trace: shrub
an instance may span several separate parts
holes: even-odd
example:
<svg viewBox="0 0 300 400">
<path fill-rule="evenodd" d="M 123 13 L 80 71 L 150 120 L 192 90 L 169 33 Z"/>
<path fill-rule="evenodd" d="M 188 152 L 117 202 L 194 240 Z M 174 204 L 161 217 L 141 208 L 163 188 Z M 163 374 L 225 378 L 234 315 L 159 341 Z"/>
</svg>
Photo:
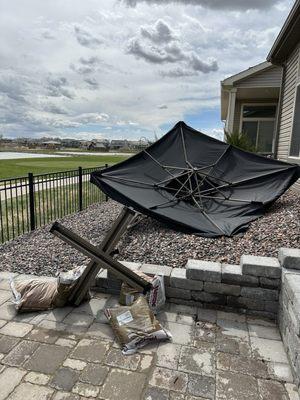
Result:
<svg viewBox="0 0 300 400">
<path fill-rule="evenodd" d="M 246 151 L 253 152 L 257 152 L 257 148 L 253 145 L 248 137 L 245 133 L 241 132 L 235 131 L 231 133 L 224 131 L 226 143 L 230 144 L 239 148 Z"/>
</svg>

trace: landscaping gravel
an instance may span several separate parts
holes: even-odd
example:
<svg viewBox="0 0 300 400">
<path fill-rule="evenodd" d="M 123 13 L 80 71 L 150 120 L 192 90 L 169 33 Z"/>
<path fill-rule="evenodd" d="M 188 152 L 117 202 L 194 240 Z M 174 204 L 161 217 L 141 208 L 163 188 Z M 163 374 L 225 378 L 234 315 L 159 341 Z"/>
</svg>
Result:
<svg viewBox="0 0 300 400">
<path fill-rule="evenodd" d="M 168 265 L 175 267 L 184 267 L 189 258 L 217 261 L 225 263 L 238 264 L 242 253 L 263 256 L 276 256 L 279 247 L 293 247 L 300 248 L 300 194 L 290 189 L 270 209 L 265 216 L 253 222 L 248 230 L 243 236 L 225 237 L 214 239 L 203 238 L 198 236 L 185 234 L 170 229 L 150 218 L 145 218 L 137 225 L 129 230 L 120 243 L 118 258 L 131 261 Z M 31 273 L 39 275 L 54 275 L 60 270 L 70 269 L 77 265 L 85 264 L 89 261 L 78 252 L 49 233 L 50 225 L 0 246 L 0 270 L 9 270 L 14 272 Z M 81 212 L 65 218 L 60 221 L 96 245 L 100 243 L 105 233 L 111 226 L 120 211 L 122 206 L 112 201 L 94 205 Z"/>
</svg>

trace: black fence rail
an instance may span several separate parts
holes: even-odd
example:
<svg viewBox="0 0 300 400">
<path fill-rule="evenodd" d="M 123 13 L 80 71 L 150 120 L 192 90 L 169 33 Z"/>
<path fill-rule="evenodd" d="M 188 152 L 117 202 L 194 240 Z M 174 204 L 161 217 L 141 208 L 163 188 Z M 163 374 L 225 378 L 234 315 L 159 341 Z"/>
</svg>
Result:
<svg viewBox="0 0 300 400">
<path fill-rule="evenodd" d="M 107 164 L 97 168 L 80 168 L 73 170 L 35 175 L 29 172 L 28 176 L 0 180 L 0 244 L 12 239 L 22 234 L 35 229 L 57 219 L 82 210 L 95 203 L 107 200 L 107 197 L 94 185 L 89 182 L 91 172 L 106 168 Z"/>
</svg>

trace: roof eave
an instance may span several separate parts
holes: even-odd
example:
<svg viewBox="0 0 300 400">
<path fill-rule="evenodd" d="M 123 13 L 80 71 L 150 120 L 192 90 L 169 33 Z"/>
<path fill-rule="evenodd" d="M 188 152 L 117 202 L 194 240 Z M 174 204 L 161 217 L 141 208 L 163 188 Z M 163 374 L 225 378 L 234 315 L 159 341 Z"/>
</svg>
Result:
<svg viewBox="0 0 300 400">
<path fill-rule="evenodd" d="M 300 0 L 296 0 L 296 1 L 282 28 L 277 37 L 267 57 L 267 61 L 271 62 L 277 65 L 281 65 L 290 53 L 295 47 L 299 41 L 300 29 Z"/>
<path fill-rule="evenodd" d="M 228 87 L 232 86 L 239 81 L 261 72 L 273 66 L 272 65 L 272 64 L 267 61 L 265 61 L 261 63 L 242 71 L 227 78 L 220 82 L 223 87 Z"/>
</svg>

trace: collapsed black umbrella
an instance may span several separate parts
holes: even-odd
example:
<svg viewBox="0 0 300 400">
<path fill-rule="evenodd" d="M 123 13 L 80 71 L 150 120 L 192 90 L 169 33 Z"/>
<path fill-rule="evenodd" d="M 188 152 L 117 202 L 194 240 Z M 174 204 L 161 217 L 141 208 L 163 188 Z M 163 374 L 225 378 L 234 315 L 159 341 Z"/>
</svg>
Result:
<svg viewBox="0 0 300 400">
<path fill-rule="evenodd" d="M 145 150 L 118 164 L 104 170 L 91 173 L 91 182 L 95 184 L 111 198 L 142 213 L 183 231 L 198 234 L 205 237 L 232 236 L 245 230 L 250 222 L 263 215 L 264 211 L 300 177 L 300 167 L 243 151 L 235 147 L 205 135 L 179 121 L 166 135 Z"/>
</svg>

